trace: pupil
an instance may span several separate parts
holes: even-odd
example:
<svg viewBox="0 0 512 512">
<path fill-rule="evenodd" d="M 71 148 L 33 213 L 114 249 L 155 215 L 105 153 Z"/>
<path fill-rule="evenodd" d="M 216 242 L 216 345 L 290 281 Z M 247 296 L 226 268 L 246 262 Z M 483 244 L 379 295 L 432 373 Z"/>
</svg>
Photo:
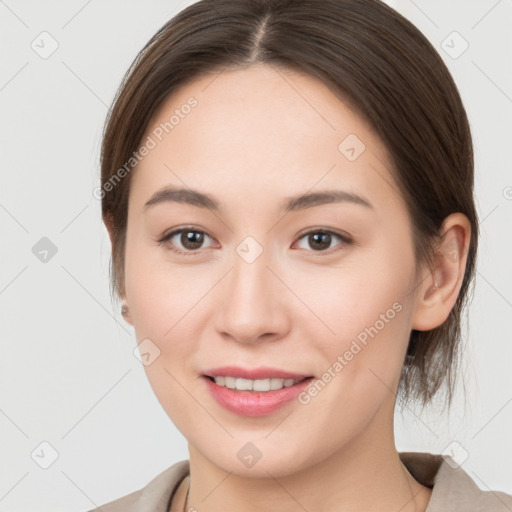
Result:
<svg viewBox="0 0 512 512">
<path fill-rule="evenodd" d="M 317 250 L 318 249 L 324 249 L 329 247 L 330 245 L 331 239 L 331 235 L 327 233 L 315 233 L 311 235 L 310 236 L 310 240 L 311 246 L 314 250 L 316 245 Z"/>
<path fill-rule="evenodd" d="M 203 234 L 196 232 L 184 232 L 182 236 L 182 243 L 186 248 L 191 249 L 197 249 L 202 245 L 203 241 Z"/>
</svg>

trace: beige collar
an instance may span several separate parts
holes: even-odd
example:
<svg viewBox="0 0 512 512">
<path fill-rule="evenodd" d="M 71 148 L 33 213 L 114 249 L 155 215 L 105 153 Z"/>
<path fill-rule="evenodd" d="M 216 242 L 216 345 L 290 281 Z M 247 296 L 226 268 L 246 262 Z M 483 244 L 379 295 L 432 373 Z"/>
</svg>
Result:
<svg viewBox="0 0 512 512">
<path fill-rule="evenodd" d="M 399 452 L 400 459 L 414 478 L 423 485 L 433 488 L 430 500 L 425 512 L 443 512 L 463 510 L 469 512 L 491 511 L 496 512 L 512 512 L 512 496 L 501 491 L 481 490 L 468 474 L 449 457 L 427 453 L 415 452 Z M 101 512 L 169 512 L 171 501 L 181 483 L 189 474 L 189 460 L 182 460 L 172 465 L 153 479 L 143 488 L 127 496 L 101 506 Z"/>
</svg>

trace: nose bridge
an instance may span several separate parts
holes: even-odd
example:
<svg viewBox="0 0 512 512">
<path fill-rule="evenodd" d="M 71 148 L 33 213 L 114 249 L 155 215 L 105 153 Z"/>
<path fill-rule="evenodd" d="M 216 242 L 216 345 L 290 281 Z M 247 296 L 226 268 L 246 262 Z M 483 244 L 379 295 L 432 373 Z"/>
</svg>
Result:
<svg viewBox="0 0 512 512">
<path fill-rule="evenodd" d="M 230 293 L 234 298 L 238 298 L 238 304 L 243 307 L 250 304 L 254 308 L 259 307 L 260 303 L 269 303 L 268 297 L 264 295 L 269 292 L 271 285 L 268 281 L 273 277 L 267 267 L 272 265 L 272 257 L 271 252 L 268 247 L 264 247 L 264 242 L 260 242 L 254 236 L 250 235 L 244 238 L 236 247 L 233 257 L 233 269 L 231 277 L 231 288 Z"/>
<path fill-rule="evenodd" d="M 227 278 L 227 285 L 221 298 L 222 324 L 218 326 L 219 330 L 229 334 L 239 341 L 252 341 L 267 333 L 276 333 L 281 327 L 279 318 L 283 319 L 283 314 L 278 305 L 281 294 L 277 288 L 280 284 L 268 267 L 274 267 L 272 251 L 261 243 L 253 236 L 247 236 L 236 246 L 232 261 L 232 270 Z"/>
</svg>

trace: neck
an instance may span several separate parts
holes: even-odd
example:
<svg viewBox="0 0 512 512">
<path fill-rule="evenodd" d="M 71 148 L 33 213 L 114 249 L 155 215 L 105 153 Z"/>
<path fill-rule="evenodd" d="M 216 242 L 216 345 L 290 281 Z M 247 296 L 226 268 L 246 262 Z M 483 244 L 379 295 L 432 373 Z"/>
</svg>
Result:
<svg viewBox="0 0 512 512">
<path fill-rule="evenodd" d="M 283 476 L 255 477 L 242 476 L 219 468 L 189 444 L 190 465 L 189 492 L 186 509 L 184 508 L 186 490 L 182 492 L 183 502 L 180 510 L 200 510 L 206 512 L 222 510 L 250 512 L 264 510 L 268 511 L 291 512 L 300 509 L 327 512 L 358 512 L 399 510 L 403 512 L 425 512 L 432 491 L 415 480 L 402 463 L 394 445 L 393 428 L 393 414 L 378 419 L 378 414 L 367 428 L 348 444 L 317 463 L 297 471 L 290 465 L 291 471 Z"/>
</svg>

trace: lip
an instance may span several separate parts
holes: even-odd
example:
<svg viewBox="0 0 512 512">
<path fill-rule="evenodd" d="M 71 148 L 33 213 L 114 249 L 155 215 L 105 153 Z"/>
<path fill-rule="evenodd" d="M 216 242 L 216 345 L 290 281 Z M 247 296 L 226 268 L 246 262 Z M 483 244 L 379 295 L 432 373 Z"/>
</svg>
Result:
<svg viewBox="0 0 512 512">
<path fill-rule="evenodd" d="M 206 375 L 203 375 L 202 379 L 205 383 L 208 390 L 217 403 L 229 411 L 239 415 L 250 417 L 256 417 L 265 416 L 274 413 L 293 400 L 310 384 L 314 377 L 306 378 L 295 385 L 277 390 L 265 392 L 245 391 L 236 391 L 223 386 L 218 385 Z M 262 375 L 261 371 L 257 375 Z M 274 372 L 273 376 L 277 376 Z"/>
<path fill-rule="evenodd" d="M 266 367 L 261 367 L 254 369 L 248 369 L 235 366 L 225 366 L 222 367 L 205 370 L 204 374 L 208 377 L 223 376 L 229 376 L 237 378 L 243 378 L 253 380 L 273 378 L 292 379 L 296 380 L 312 376 L 310 375 L 293 373 L 276 368 Z"/>
</svg>

